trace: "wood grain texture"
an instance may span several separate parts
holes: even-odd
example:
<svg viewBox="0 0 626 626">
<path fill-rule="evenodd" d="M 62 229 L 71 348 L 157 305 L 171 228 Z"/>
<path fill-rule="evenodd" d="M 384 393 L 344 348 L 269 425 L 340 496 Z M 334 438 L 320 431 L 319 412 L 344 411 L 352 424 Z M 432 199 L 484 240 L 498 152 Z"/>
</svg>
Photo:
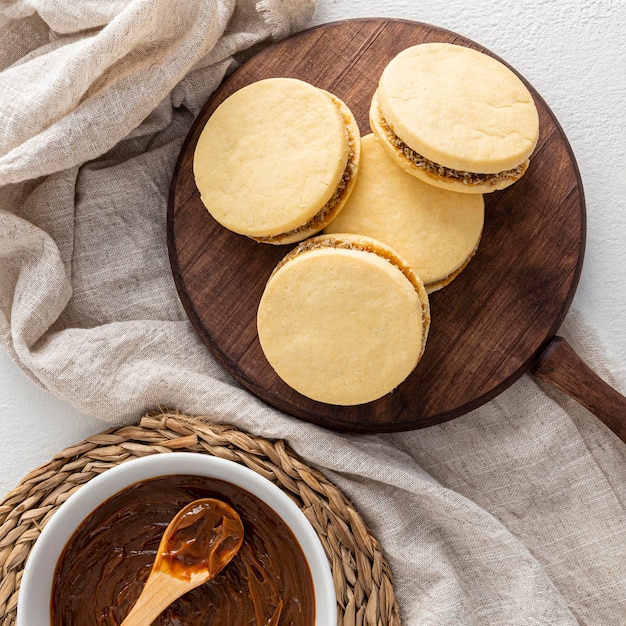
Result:
<svg viewBox="0 0 626 626">
<path fill-rule="evenodd" d="M 339 96 L 353 110 L 362 134 L 369 133 L 368 110 L 380 73 L 391 58 L 408 46 L 429 41 L 446 41 L 488 51 L 462 36 L 430 25 L 403 20 L 363 19 L 337 22 L 310 29 L 270 47 L 248 61 L 224 82 L 198 117 L 182 149 L 171 185 L 167 224 L 168 248 L 175 282 L 184 307 L 196 331 L 223 367 L 242 385 L 268 403 L 296 417 L 334 429 L 367 432 L 406 430 L 428 426 L 456 417 L 493 398 L 530 368 L 534 358 L 556 333 L 568 309 L 576 289 L 583 260 L 585 236 L 585 206 L 581 181 L 572 151 L 557 120 L 539 94 L 525 81 L 536 101 L 540 120 L 540 139 L 526 175 L 512 187 L 485 196 L 485 227 L 479 250 L 465 271 L 449 286 L 431 295 L 432 323 L 425 354 L 415 371 L 393 392 L 375 402 L 353 407 L 337 407 L 309 400 L 288 387 L 275 374 L 263 356 L 256 333 L 256 308 L 272 269 L 291 247 L 264 245 L 225 230 L 211 218 L 201 202 L 193 180 L 192 165 L 194 146 L 207 119 L 224 98 L 253 81 L 274 76 L 302 78 Z"/>
<path fill-rule="evenodd" d="M 585 364 L 566 340 L 556 336 L 540 354 L 533 365 L 532 372 L 535 376 L 559 389 L 580 403 L 595 415 L 623 441 L 626 442 L 626 399 Z"/>
<path fill-rule="evenodd" d="M 184 579 L 175 577 L 161 570 L 155 570 L 149 577 L 139 598 L 120 626 L 143 626 L 153 623 L 165 609 L 177 599 L 197 586 Z M 199 584 L 207 581 L 200 581 Z"/>
</svg>

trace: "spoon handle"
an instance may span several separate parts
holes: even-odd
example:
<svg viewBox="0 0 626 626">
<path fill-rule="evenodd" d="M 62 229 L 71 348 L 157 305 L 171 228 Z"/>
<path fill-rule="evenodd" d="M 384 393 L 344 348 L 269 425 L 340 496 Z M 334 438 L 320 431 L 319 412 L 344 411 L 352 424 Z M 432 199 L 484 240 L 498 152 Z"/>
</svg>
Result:
<svg viewBox="0 0 626 626">
<path fill-rule="evenodd" d="M 150 624 L 175 600 L 196 586 L 189 581 L 171 576 L 159 570 L 152 572 L 134 606 L 120 626 L 146 626 Z"/>
<path fill-rule="evenodd" d="M 626 442 L 626 398 L 597 375 L 576 353 L 563 337 L 556 336 L 536 359 L 532 373 L 538 378 L 549 383 L 567 394 L 588 409 L 619 437 L 622 441 Z"/>
</svg>

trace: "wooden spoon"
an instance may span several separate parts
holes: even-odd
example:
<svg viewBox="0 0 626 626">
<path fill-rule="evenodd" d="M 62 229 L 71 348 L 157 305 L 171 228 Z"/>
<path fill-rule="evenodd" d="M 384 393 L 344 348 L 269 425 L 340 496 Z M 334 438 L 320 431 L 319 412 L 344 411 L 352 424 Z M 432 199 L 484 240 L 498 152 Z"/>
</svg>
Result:
<svg viewBox="0 0 626 626">
<path fill-rule="evenodd" d="M 238 552 L 242 544 L 244 533 L 243 525 L 237 512 L 223 501 L 207 498 L 194 501 L 180 510 L 170 523 L 163 534 L 151 572 L 136 603 L 121 626 L 144 626 L 151 623 L 174 601 L 192 589 L 216 577 Z"/>
</svg>

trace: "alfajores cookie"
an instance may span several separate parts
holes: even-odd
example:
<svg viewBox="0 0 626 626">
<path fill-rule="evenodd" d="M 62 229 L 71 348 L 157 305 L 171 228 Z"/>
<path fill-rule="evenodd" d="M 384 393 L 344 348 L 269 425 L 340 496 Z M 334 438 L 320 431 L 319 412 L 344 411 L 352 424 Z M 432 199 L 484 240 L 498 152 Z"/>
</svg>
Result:
<svg viewBox="0 0 626 626">
<path fill-rule="evenodd" d="M 370 236 L 387 244 L 403 257 L 423 281 L 427 291 L 431 293 L 450 283 L 466 266 L 477 250 L 481 238 L 484 221 L 484 202 L 482 194 L 463 194 L 439 188 L 425 183 L 398 166 L 372 133 L 362 137 L 360 171 L 354 190 L 341 213 L 325 229 L 325 233 L 352 233 Z"/>
<path fill-rule="evenodd" d="M 300 241 L 320 231 L 341 210 L 356 180 L 360 155 L 360 133 L 354 117 L 348 107 L 337 97 L 304 81 L 290 78 L 269 78 L 247 85 L 233 94 L 218 106 L 207 122 L 200 136 L 194 153 L 193 168 L 195 180 L 203 203 L 214 218 L 223 226 L 235 232 L 266 243 L 283 244 Z"/>
<path fill-rule="evenodd" d="M 466 193 L 485 193 L 505 188 L 523 176 L 529 164 L 529 158 L 537 143 L 539 131 L 538 113 L 531 94 L 519 77 L 502 63 L 492 57 L 471 48 L 447 43 L 426 43 L 407 48 L 393 58 L 383 71 L 371 104 L 370 123 L 373 131 L 397 163 L 411 174 L 433 185 Z"/>
<path fill-rule="evenodd" d="M 393 390 L 412 372 L 423 354 L 430 324 L 430 313 L 428 297 L 422 282 L 399 255 L 389 247 L 371 238 L 355 235 L 319 235 L 301 243 L 279 263 L 267 283 L 258 308 L 257 323 L 259 341 L 269 363 L 282 380 L 304 396 L 320 402 L 337 405 L 357 405 L 376 400 Z"/>
</svg>

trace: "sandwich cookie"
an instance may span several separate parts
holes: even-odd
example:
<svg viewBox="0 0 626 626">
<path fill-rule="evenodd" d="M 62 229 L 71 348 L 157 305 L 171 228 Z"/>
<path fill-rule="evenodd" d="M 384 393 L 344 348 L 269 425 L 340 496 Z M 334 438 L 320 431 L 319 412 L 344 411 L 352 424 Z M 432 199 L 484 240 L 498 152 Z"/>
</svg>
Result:
<svg viewBox="0 0 626 626">
<path fill-rule="evenodd" d="M 426 43 L 407 48 L 392 59 L 382 73 L 370 108 L 370 124 L 374 133 L 399 165 L 415 176 L 435 186 L 467 193 L 485 193 L 505 188 L 523 176 L 529 164 L 529 158 L 537 143 L 539 132 L 538 112 L 530 92 L 516 74 L 496 59 L 470 48 L 446 43 Z"/>
<path fill-rule="evenodd" d="M 413 371 L 424 351 L 430 323 L 429 301 L 423 283 L 400 256 L 386 245 L 368 237 L 346 234 L 319 235 L 301 243 L 278 264 L 267 283 L 258 308 L 257 327 L 261 347 L 269 363 L 282 380 L 304 396 L 320 402 L 336 405 L 357 405 L 376 400 L 394 389 Z"/>
<path fill-rule="evenodd" d="M 325 233 L 354 233 L 372 237 L 383 242 L 400 254 L 422 280 L 429 294 L 451 282 L 466 266 L 477 250 L 481 238 L 484 221 L 484 202 L 482 194 L 463 194 L 438 188 L 410 175 L 396 164 L 372 133 L 362 137 L 360 173 L 353 192 L 340 215 L 325 228 Z"/>
<path fill-rule="evenodd" d="M 341 209 L 352 190 L 357 175 L 360 153 L 360 134 L 355 118 L 347 106 L 337 97 L 304 81 L 288 78 L 270 78 L 253 83 L 237 91 L 219 105 L 207 122 L 200 136 L 194 153 L 193 166 L 195 181 L 203 203 L 216 221 L 226 228 L 259 241 L 274 244 L 285 244 L 300 241 L 322 230 Z"/>
</svg>

